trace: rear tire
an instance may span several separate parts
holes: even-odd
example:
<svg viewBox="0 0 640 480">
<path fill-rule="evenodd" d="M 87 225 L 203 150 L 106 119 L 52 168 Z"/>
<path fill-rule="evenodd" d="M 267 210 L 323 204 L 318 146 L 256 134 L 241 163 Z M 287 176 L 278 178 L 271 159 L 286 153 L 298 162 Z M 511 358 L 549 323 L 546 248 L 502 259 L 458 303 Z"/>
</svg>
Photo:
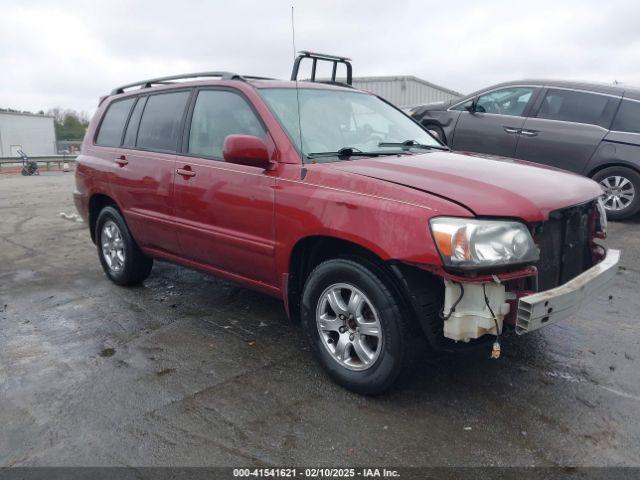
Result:
<svg viewBox="0 0 640 480">
<path fill-rule="evenodd" d="M 377 264 L 361 259 L 344 259 L 340 258 L 326 261 L 317 266 L 309 276 L 303 290 L 301 306 L 301 321 L 314 356 L 326 372 L 335 382 L 348 389 L 361 394 L 370 395 L 380 394 L 390 388 L 402 373 L 407 373 L 410 365 L 417 357 L 416 347 L 425 343 L 415 341 L 420 334 L 412 316 L 403 313 L 402 303 L 385 272 Z"/>
<path fill-rule="evenodd" d="M 153 260 L 142 253 L 140 249 L 131 235 L 122 215 L 116 208 L 109 206 L 102 209 L 97 219 L 96 224 L 95 236 L 99 259 L 105 274 L 115 283 L 122 286 L 137 285 L 146 279 L 150 274 L 153 264 Z"/>
<path fill-rule="evenodd" d="M 631 217 L 637 213 L 640 209 L 640 174 L 636 171 L 626 167 L 614 166 L 603 169 L 597 172 L 592 178 L 600 184 L 607 192 L 603 198 L 608 219 L 619 220 Z"/>
</svg>

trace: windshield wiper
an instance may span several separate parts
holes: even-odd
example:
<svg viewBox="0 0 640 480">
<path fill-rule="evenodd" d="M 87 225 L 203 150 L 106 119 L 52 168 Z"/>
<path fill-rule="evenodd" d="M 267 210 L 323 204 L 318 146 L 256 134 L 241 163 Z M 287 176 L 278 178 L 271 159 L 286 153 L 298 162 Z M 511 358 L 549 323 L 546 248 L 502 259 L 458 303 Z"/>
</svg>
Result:
<svg viewBox="0 0 640 480">
<path fill-rule="evenodd" d="M 345 147 L 333 152 L 319 152 L 309 153 L 305 155 L 309 158 L 326 157 L 330 157 L 349 158 L 353 156 L 369 156 L 374 157 L 386 155 L 396 155 L 400 152 L 364 152 L 354 147 Z"/>
<path fill-rule="evenodd" d="M 440 145 L 431 145 L 421 144 L 414 140 L 407 140 L 403 142 L 382 142 L 377 145 L 380 147 L 399 147 L 404 149 L 402 150 L 407 150 L 411 148 L 426 149 L 440 150 L 445 151 L 451 151 L 448 147 Z"/>
</svg>

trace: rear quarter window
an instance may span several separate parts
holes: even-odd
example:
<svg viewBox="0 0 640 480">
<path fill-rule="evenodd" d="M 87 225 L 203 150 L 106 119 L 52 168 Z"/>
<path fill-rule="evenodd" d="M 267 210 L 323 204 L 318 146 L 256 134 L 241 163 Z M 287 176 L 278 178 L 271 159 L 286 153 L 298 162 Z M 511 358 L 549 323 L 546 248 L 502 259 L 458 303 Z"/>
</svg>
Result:
<svg viewBox="0 0 640 480">
<path fill-rule="evenodd" d="M 181 124 L 190 91 L 180 91 L 149 96 L 140 121 L 137 138 L 137 147 L 148 150 L 171 152 L 176 152 Z"/>
<path fill-rule="evenodd" d="M 623 132 L 640 133 L 640 102 L 627 100 L 623 100 L 621 104 L 615 119 L 611 128 L 611 130 Z"/>
<path fill-rule="evenodd" d="M 125 126 L 132 106 L 136 99 L 134 98 L 117 101 L 110 104 L 102 120 L 96 140 L 96 145 L 115 147 L 120 146 Z"/>
</svg>

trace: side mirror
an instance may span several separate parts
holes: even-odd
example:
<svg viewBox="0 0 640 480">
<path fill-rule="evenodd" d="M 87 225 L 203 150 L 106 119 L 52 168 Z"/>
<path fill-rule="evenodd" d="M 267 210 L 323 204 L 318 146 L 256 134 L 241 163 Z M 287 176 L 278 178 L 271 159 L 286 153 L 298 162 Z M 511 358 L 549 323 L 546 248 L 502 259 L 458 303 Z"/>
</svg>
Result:
<svg viewBox="0 0 640 480">
<path fill-rule="evenodd" d="M 274 164 L 270 159 L 268 150 L 265 141 L 258 137 L 249 135 L 234 134 L 226 136 L 223 146 L 223 157 L 226 162 L 237 164 L 257 167 L 265 169 L 271 169 Z"/>
<path fill-rule="evenodd" d="M 464 108 L 470 113 L 475 113 L 476 111 L 475 105 L 475 101 L 465 105 Z"/>
</svg>

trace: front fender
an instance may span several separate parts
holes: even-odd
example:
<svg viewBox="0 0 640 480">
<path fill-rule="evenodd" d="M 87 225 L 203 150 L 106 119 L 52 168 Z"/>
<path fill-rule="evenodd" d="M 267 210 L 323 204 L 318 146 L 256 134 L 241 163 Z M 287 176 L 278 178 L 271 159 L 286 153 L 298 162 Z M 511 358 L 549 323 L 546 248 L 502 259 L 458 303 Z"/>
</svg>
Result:
<svg viewBox="0 0 640 480">
<path fill-rule="evenodd" d="M 280 274 L 287 273 L 291 254 L 295 245 L 302 239 L 309 236 L 321 236 L 332 237 L 356 244 L 372 252 L 383 260 L 394 260 L 428 266 L 440 266 L 441 260 L 428 227 L 430 218 L 437 215 L 472 217 L 471 212 L 463 207 L 439 197 L 407 187 L 324 167 L 320 165 L 305 167 L 308 171 L 304 179 L 277 179 L 275 217 L 277 241 L 277 267 Z"/>
</svg>

